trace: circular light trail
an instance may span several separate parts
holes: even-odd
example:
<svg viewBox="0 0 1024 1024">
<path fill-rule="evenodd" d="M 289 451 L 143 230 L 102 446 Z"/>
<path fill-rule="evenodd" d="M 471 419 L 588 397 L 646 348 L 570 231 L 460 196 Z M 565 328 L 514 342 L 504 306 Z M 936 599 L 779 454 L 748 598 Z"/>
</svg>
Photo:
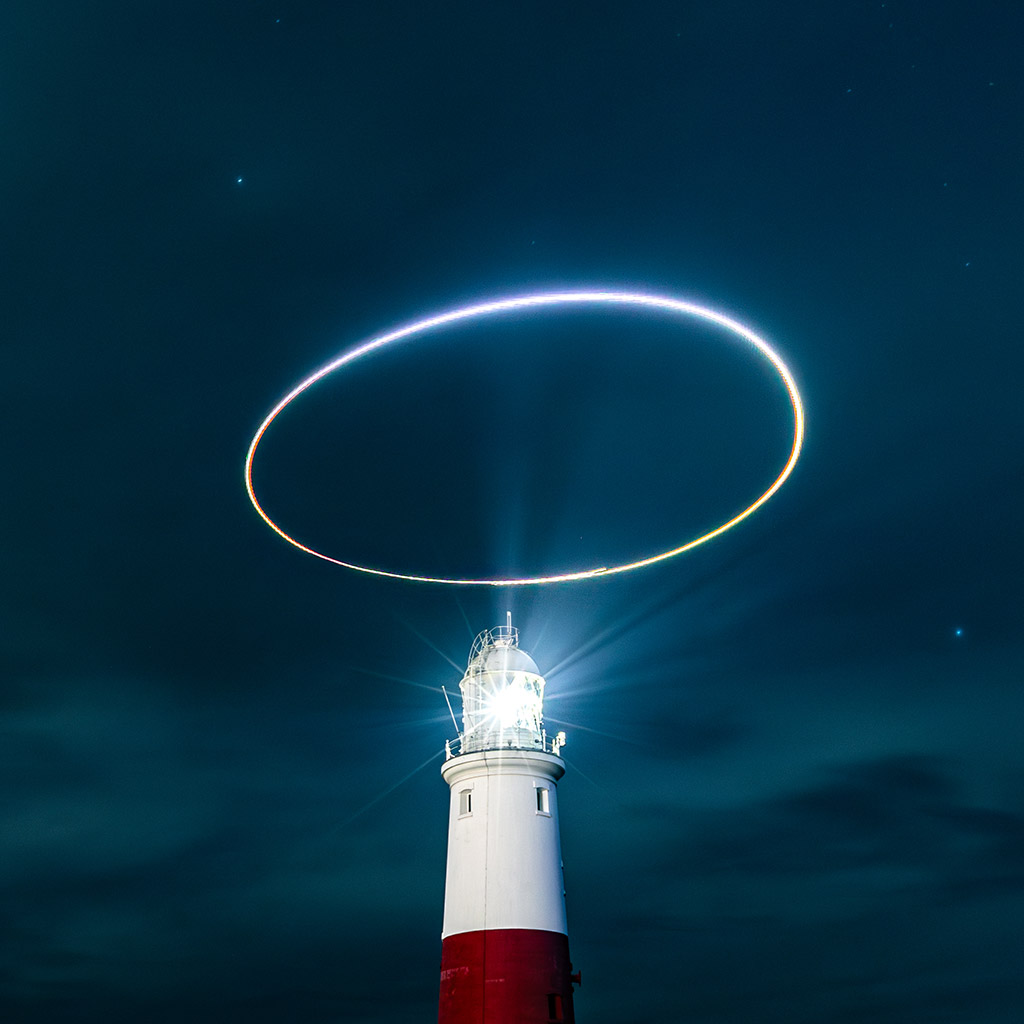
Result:
<svg viewBox="0 0 1024 1024">
<path fill-rule="evenodd" d="M 416 582 L 470 586 L 523 586 L 575 581 L 633 571 L 680 555 L 722 534 L 749 516 L 772 497 L 792 472 L 800 454 L 804 433 L 804 414 L 802 402 L 793 376 L 781 358 L 768 343 L 749 328 L 720 312 L 694 303 L 652 294 L 596 290 L 543 293 L 504 298 L 458 308 L 423 319 L 374 338 L 334 359 L 300 382 L 278 402 L 260 425 L 249 446 L 244 469 L 246 488 L 252 504 L 266 523 L 285 540 L 303 552 L 340 566 L 372 575 Z M 566 306 L 596 306 L 600 305 L 648 308 L 706 321 L 722 327 L 750 343 L 773 367 L 784 383 L 792 406 L 794 421 L 792 446 L 782 471 L 770 486 L 751 504 L 727 521 L 707 532 L 676 547 L 624 564 L 533 577 L 470 579 L 435 577 L 398 572 L 351 563 L 325 554 L 305 545 L 287 533 L 270 518 L 257 499 L 252 482 L 253 463 L 258 446 L 273 421 L 292 402 L 320 380 L 362 357 L 393 343 L 452 323 L 520 310 Z"/>
</svg>

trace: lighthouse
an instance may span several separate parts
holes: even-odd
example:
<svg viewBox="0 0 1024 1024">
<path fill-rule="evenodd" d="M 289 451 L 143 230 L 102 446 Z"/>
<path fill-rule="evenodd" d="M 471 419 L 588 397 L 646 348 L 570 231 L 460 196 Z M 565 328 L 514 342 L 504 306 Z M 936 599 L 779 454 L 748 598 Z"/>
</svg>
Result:
<svg viewBox="0 0 1024 1024">
<path fill-rule="evenodd" d="M 547 1024 L 574 1021 L 572 967 L 569 959 L 556 787 L 566 768 L 559 752 L 566 739 L 561 731 L 549 739 L 543 724 L 544 680 L 532 658 L 518 646 L 518 631 L 509 623 L 476 636 L 461 684 L 463 726 L 457 740 L 458 754 L 447 743 L 442 775 L 451 790 L 438 1024 Z"/>
</svg>

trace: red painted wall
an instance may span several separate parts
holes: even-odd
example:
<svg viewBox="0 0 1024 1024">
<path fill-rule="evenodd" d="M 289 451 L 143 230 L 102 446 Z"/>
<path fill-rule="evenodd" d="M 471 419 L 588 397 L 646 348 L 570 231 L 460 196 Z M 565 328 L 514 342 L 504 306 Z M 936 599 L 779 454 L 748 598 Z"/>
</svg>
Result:
<svg viewBox="0 0 1024 1024">
<path fill-rule="evenodd" d="M 499 929 L 455 934 L 443 939 L 442 947 L 441 982 L 438 1024 L 548 1024 L 555 1021 L 574 1024 L 573 997 L 567 935 L 554 932 L 521 929 Z"/>
</svg>

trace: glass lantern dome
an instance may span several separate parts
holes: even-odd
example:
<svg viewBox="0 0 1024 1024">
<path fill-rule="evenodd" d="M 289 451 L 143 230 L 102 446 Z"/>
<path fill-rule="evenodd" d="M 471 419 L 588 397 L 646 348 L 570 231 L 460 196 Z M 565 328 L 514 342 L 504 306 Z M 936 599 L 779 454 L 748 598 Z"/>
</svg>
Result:
<svg viewBox="0 0 1024 1024">
<path fill-rule="evenodd" d="M 511 624 L 479 633 L 472 647 L 467 668 L 461 683 L 463 730 L 461 736 L 461 753 L 506 749 L 544 749 L 546 745 L 543 723 L 543 698 L 545 682 L 532 658 L 518 647 L 518 631 Z"/>
</svg>

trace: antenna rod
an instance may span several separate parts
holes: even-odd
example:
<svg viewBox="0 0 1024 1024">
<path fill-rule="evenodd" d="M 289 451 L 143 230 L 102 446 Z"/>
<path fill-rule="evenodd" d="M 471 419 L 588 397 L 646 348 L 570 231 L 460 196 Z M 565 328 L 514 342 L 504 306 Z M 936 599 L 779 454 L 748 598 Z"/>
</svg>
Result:
<svg viewBox="0 0 1024 1024">
<path fill-rule="evenodd" d="M 507 610 L 507 625 L 510 632 L 512 628 L 512 614 L 511 610 Z"/>
<path fill-rule="evenodd" d="M 449 698 L 445 688 L 442 684 L 441 688 L 445 698 L 454 725 L 455 725 L 457 736 L 461 739 L 462 734 L 460 730 Z"/>
</svg>

